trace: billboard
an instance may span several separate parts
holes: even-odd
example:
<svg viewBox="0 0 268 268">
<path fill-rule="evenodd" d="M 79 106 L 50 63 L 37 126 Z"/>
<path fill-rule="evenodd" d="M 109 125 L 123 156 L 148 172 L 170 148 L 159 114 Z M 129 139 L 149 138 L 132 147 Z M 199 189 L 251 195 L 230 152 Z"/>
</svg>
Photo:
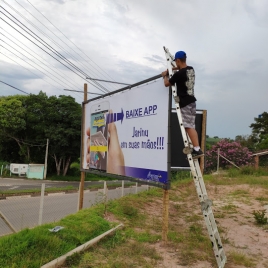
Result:
<svg viewBox="0 0 268 268">
<path fill-rule="evenodd" d="M 169 94 L 170 90 L 163 85 L 163 80 L 158 78 L 144 83 L 137 84 L 123 90 L 117 91 L 83 103 L 83 139 L 82 170 L 101 171 L 106 173 L 120 175 L 134 178 L 158 184 L 166 185 L 169 183 L 168 174 L 168 132 L 170 105 Z"/>
</svg>

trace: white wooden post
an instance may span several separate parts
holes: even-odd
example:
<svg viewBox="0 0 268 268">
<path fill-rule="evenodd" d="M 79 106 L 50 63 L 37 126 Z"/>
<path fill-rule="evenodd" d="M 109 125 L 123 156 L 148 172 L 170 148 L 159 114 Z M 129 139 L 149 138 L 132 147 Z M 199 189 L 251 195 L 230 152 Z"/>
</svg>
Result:
<svg viewBox="0 0 268 268">
<path fill-rule="evenodd" d="M 39 217 L 39 225 L 43 224 L 42 223 L 43 210 L 44 200 L 45 184 L 46 183 L 42 183 L 41 190 L 40 202 Z"/>
<path fill-rule="evenodd" d="M 219 173 L 219 161 L 220 153 L 219 155 L 220 150 L 218 147 L 217 153 L 218 151 L 217 160 L 217 173 Z"/>
<path fill-rule="evenodd" d="M 125 196 L 124 195 L 124 180 L 122 180 L 122 188 L 121 197 Z"/>
<path fill-rule="evenodd" d="M 107 183 L 108 182 L 104 181 L 103 194 L 106 195 Z"/>
<path fill-rule="evenodd" d="M 77 211 L 81 210 L 80 209 L 80 197 L 79 199 L 80 194 L 81 180 L 79 183 L 78 197 L 77 207 Z"/>
</svg>

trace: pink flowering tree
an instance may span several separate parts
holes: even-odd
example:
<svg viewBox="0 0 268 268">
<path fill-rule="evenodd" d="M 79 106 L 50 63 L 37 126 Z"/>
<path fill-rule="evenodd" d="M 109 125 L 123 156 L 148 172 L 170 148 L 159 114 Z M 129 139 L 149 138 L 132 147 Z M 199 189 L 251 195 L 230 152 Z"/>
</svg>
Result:
<svg viewBox="0 0 268 268">
<path fill-rule="evenodd" d="M 216 144 L 211 147 L 211 149 L 206 152 L 206 163 L 205 168 L 206 166 L 206 172 L 209 172 L 217 169 L 217 163 L 218 149 L 220 149 L 219 153 L 230 161 L 232 162 L 239 167 L 250 165 L 252 164 L 254 160 L 252 156 L 252 154 L 247 147 L 243 147 L 239 142 L 234 141 L 230 141 L 227 139 L 222 139 Z M 221 156 L 219 160 L 220 162 L 219 164 L 220 168 L 226 168 L 231 166 L 231 164 L 223 158 Z"/>
</svg>

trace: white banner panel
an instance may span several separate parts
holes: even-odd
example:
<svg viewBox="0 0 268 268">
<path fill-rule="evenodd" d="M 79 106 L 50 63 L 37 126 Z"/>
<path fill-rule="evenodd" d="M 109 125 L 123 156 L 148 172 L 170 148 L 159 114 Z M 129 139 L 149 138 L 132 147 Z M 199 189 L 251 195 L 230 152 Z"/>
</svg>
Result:
<svg viewBox="0 0 268 268">
<path fill-rule="evenodd" d="M 145 84 L 89 102 L 85 103 L 85 127 L 84 132 L 85 156 L 83 160 L 83 169 L 96 169 L 104 171 L 114 174 L 123 175 L 136 178 L 166 184 L 168 177 L 168 166 L 167 162 L 168 150 L 167 146 L 168 140 L 168 108 L 169 89 L 164 87 L 162 78 L 146 84 Z"/>
</svg>

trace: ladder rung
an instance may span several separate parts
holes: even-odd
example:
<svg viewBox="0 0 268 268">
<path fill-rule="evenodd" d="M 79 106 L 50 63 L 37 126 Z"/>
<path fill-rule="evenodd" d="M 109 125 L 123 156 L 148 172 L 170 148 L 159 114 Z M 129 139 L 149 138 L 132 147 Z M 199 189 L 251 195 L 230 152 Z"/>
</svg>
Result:
<svg viewBox="0 0 268 268">
<path fill-rule="evenodd" d="M 221 255 L 224 251 L 222 247 L 220 250 L 219 248 L 219 255 Z"/>
<path fill-rule="evenodd" d="M 217 232 L 218 234 L 218 230 L 216 229 L 214 230 L 213 231 L 213 235 L 214 237 Z"/>
</svg>

